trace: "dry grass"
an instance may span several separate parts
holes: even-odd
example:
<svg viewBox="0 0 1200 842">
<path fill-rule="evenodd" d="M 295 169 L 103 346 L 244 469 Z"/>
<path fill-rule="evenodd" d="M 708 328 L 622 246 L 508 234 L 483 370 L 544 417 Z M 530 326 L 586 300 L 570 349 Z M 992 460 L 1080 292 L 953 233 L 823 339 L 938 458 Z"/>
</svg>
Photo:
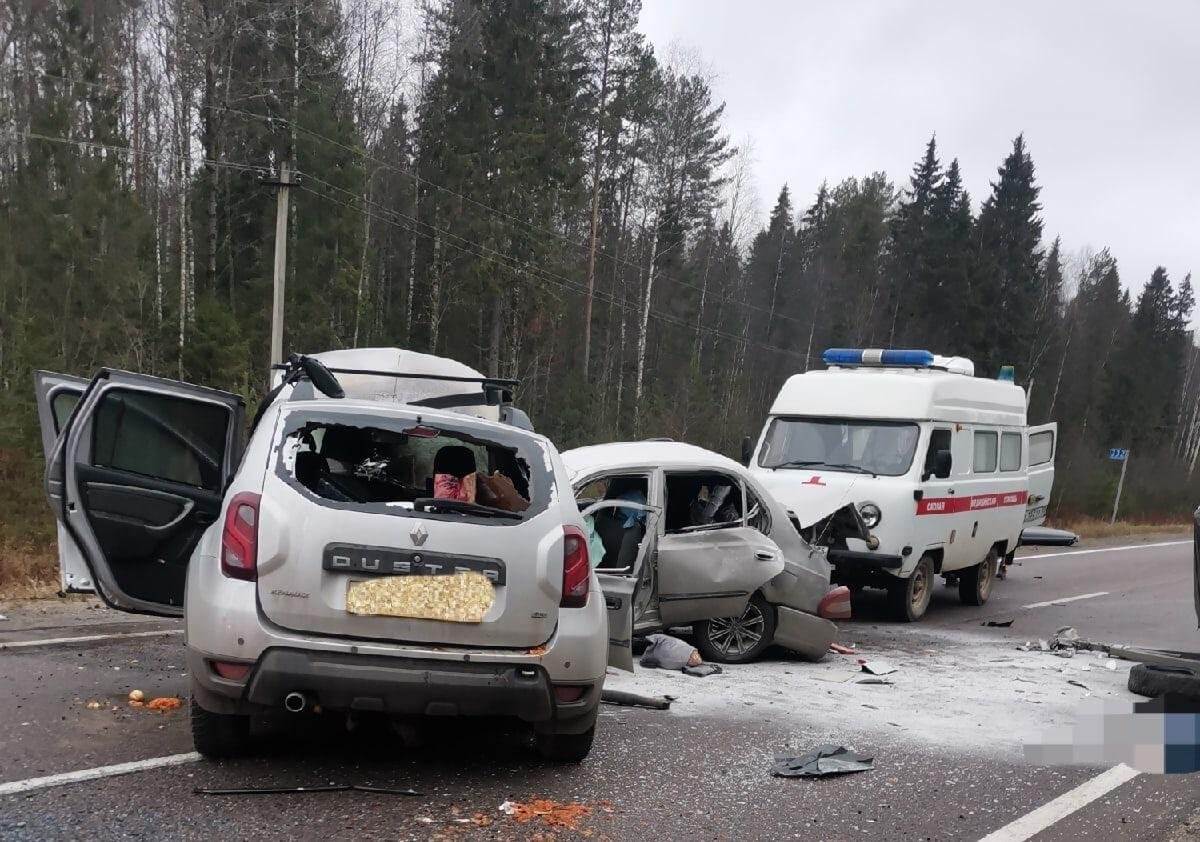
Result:
<svg viewBox="0 0 1200 842">
<path fill-rule="evenodd" d="M 1186 521 L 1165 520 L 1157 521 L 1135 522 L 1120 520 L 1111 525 L 1107 519 L 1080 516 L 1057 521 L 1049 525 L 1074 532 L 1082 538 L 1102 538 L 1131 537 L 1154 534 L 1175 533 L 1189 533 L 1193 527 Z"/>
<path fill-rule="evenodd" d="M 41 546 L 30 543 L 19 543 L 10 539 L 0 538 L 0 599 L 25 599 L 50 597 L 58 592 L 59 586 L 57 554 L 55 545 Z"/>
</svg>

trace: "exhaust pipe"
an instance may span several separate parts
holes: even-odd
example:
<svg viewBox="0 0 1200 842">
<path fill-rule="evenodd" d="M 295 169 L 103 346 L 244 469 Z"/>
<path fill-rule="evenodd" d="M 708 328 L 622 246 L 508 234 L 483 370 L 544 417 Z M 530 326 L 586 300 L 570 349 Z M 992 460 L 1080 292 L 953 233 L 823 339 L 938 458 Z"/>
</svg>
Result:
<svg viewBox="0 0 1200 842">
<path fill-rule="evenodd" d="M 308 699 L 302 692 L 294 691 L 287 694 L 284 699 L 284 706 L 287 711 L 294 713 L 299 713 L 304 711 L 308 705 Z"/>
</svg>

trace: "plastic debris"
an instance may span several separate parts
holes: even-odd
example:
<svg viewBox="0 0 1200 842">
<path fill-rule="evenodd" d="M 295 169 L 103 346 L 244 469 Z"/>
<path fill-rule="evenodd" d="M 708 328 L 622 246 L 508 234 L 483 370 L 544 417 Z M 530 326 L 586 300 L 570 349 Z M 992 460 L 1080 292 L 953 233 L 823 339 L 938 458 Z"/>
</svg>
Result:
<svg viewBox="0 0 1200 842">
<path fill-rule="evenodd" d="M 993 620 L 982 623 L 981 625 L 988 627 L 992 627 L 1007 628 L 1012 626 L 1014 621 L 1013 619 L 1009 619 L 1005 620 Z"/>
<path fill-rule="evenodd" d="M 777 756 L 771 769 L 772 775 L 779 777 L 819 777 L 867 771 L 874 769 L 872 757 L 851 752 L 842 746 L 822 745 L 813 751 L 797 757 Z"/>
<path fill-rule="evenodd" d="M 876 675 L 884 675 L 897 672 L 898 668 L 888 662 L 880 660 L 870 661 L 858 659 L 862 671 Z"/>
</svg>

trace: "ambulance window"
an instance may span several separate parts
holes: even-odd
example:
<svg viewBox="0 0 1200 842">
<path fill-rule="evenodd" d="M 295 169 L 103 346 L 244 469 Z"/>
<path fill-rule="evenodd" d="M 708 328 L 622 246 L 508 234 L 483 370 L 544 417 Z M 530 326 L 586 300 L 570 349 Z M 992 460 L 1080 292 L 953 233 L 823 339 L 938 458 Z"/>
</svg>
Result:
<svg viewBox="0 0 1200 842">
<path fill-rule="evenodd" d="M 997 433 L 990 431 L 975 431 L 974 436 L 973 473 L 989 473 L 996 471 L 997 461 Z"/>
<path fill-rule="evenodd" d="M 938 472 L 937 455 L 939 451 L 951 452 L 951 429 L 934 429 L 931 434 L 923 471 L 923 475 L 944 479 L 949 477 L 952 467 L 950 463 L 942 466 L 943 470 Z"/>
<path fill-rule="evenodd" d="M 1053 458 L 1054 434 L 1050 429 L 1030 435 L 1029 440 L 1029 463 L 1031 467 L 1049 462 Z"/>
<path fill-rule="evenodd" d="M 1021 469 L 1021 453 L 1022 443 L 1020 434 L 1004 432 L 1001 437 L 1000 464 L 1001 471 L 1015 471 Z"/>
</svg>

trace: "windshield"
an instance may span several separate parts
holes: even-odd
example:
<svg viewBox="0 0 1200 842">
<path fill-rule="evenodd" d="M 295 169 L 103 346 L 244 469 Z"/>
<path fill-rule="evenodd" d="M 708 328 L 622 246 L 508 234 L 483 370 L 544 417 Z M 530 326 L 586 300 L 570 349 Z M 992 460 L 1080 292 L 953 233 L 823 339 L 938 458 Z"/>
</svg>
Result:
<svg viewBox="0 0 1200 842">
<path fill-rule="evenodd" d="M 760 452 L 758 465 L 768 468 L 821 468 L 830 470 L 890 476 L 904 475 L 911 466 L 919 435 L 918 425 L 910 422 L 884 422 L 841 419 L 776 418 L 771 421 Z"/>
</svg>

